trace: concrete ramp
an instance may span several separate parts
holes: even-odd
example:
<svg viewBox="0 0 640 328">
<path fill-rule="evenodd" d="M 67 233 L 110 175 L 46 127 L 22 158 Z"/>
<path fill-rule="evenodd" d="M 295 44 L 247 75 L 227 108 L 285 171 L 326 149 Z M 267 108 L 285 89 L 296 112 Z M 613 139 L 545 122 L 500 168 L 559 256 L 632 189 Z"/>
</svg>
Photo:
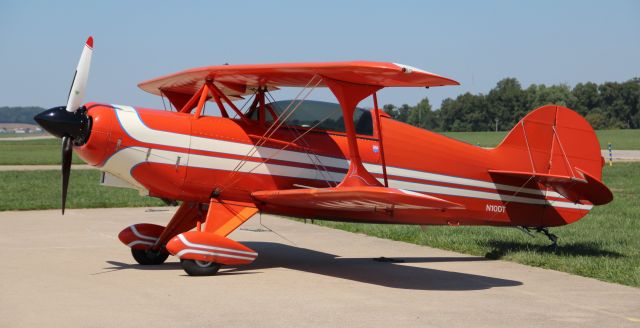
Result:
<svg viewBox="0 0 640 328">
<path fill-rule="evenodd" d="M 258 259 L 249 266 L 224 268 L 214 277 L 187 277 L 174 257 L 162 266 L 142 266 L 135 264 L 128 249 L 117 240 L 117 233 L 128 225 L 143 222 L 165 225 L 175 208 L 106 209 L 68 210 L 64 217 L 57 211 L 0 212 L 0 327 L 82 326 L 157 327 L 173 326 L 292 327 L 328 326 L 335 327 L 574 327 L 640 327 L 640 290 L 549 270 L 540 269 L 503 261 L 497 261 L 330 229 L 271 216 L 255 217 L 230 236 L 260 253 Z M 400 263 L 372 261 L 380 256 L 404 261 Z"/>
</svg>

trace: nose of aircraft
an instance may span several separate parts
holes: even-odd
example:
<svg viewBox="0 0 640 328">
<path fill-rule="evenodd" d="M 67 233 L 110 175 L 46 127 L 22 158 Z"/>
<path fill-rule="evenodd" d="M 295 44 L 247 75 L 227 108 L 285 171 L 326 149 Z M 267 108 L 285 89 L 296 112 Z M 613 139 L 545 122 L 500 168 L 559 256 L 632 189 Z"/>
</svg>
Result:
<svg viewBox="0 0 640 328">
<path fill-rule="evenodd" d="M 85 143 L 90 133 L 90 120 L 87 115 L 84 107 L 72 112 L 67 111 L 65 107 L 55 107 L 42 112 L 34 117 L 34 120 L 45 130 L 55 136 L 62 138 L 62 214 L 64 214 L 72 156 L 72 144 L 81 145 Z"/>
<path fill-rule="evenodd" d="M 87 139 L 90 133 L 90 122 L 85 109 L 80 109 L 74 112 L 68 112 L 63 105 L 60 107 L 55 107 L 44 111 L 35 116 L 34 119 L 42 128 L 51 134 L 59 138 L 70 137 L 76 145 L 83 144 Z"/>
<path fill-rule="evenodd" d="M 66 107 L 55 107 L 47 110 L 35 116 L 34 119 L 43 129 L 55 136 L 62 138 L 62 215 L 65 210 L 66 199 L 72 156 L 72 145 L 83 145 L 89 137 L 91 121 L 87 115 L 85 108 L 80 106 L 82 102 L 85 92 L 89 71 L 93 48 L 93 38 L 90 36 L 87 40 L 81 54 L 70 90 Z"/>
</svg>

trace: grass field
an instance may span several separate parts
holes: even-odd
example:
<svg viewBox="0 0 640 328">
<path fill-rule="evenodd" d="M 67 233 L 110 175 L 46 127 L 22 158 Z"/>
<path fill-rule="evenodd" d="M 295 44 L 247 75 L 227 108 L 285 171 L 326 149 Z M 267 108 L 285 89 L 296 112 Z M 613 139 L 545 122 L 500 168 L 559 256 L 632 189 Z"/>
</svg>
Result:
<svg viewBox="0 0 640 328">
<path fill-rule="evenodd" d="M 620 163 L 610 167 L 604 166 L 604 181 L 614 192 L 614 201 L 607 205 L 597 207 L 584 218 L 576 223 L 562 227 L 550 229 L 560 237 L 557 254 L 550 251 L 545 247 L 550 243 L 542 234 L 532 238 L 513 228 L 477 227 L 428 227 L 425 232 L 418 226 L 360 224 L 314 221 L 321 225 L 353 232 L 481 256 L 492 259 L 502 259 L 539 267 L 547 268 L 632 286 L 640 287 L 640 163 Z"/>
<path fill-rule="evenodd" d="M 0 195 L 0 211 L 13 210 L 60 209 L 61 187 L 61 174 L 57 171 L 5 171 L 0 173 L 0 181 L 2 181 L 2 191 Z M 100 172 L 96 170 L 75 170 L 71 172 L 67 201 L 67 208 L 91 208 L 114 207 L 157 206 L 165 205 L 159 199 L 139 196 L 136 190 L 99 186 Z"/>
<path fill-rule="evenodd" d="M 624 150 L 640 150 L 640 129 L 626 130 L 601 130 L 595 131 L 601 144 L 601 149 L 607 149 L 609 141 L 610 143 L 611 141 L 613 149 Z M 494 147 L 502 141 L 507 133 L 507 131 L 490 132 L 447 132 L 442 134 L 474 145 L 478 145 L 482 147 Z"/>
<path fill-rule="evenodd" d="M 44 133 L 31 133 L 27 134 L 21 133 L 0 133 L 0 139 L 3 138 L 23 137 L 46 136 L 47 134 L 43 132 Z"/>
<path fill-rule="evenodd" d="M 61 164 L 61 139 L 38 139 L 36 140 L 6 141 L 0 141 L 0 165 L 30 165 Z M 73 157 L 73 163 L 84 163 L 74 152 Z"/>
</svg>

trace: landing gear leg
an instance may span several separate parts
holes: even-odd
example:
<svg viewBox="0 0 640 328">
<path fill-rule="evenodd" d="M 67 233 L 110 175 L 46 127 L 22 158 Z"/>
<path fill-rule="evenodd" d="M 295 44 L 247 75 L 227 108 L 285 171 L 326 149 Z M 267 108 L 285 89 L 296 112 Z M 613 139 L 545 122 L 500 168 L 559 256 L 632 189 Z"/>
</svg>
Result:
<svg viewBox="0 0 640 328">
<path fill-rule="evenodd" d="M 552 242 L 550 246 L 549 244 L 549 248 L 552 249 L 555 253 L 557 250 L 557 245 L 558 237 L 555 235 L 549 232 L 548 228 L 544 227 L 539 227 L 538 229 L 537 227 L 537 232 L 545 234 L 550 241 Z"/>
</svg>

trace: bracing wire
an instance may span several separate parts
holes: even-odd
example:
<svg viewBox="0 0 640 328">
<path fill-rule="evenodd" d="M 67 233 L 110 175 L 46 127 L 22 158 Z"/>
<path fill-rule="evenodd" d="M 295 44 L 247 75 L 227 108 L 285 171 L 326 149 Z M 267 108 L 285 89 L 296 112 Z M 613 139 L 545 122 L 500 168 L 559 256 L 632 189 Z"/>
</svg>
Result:
<svg viewBox="0 0 640 328">
<path fill-rule="evenodd" d="M 163 109 L 166 111 L 167 110 L 165 101 L 164 97 L 164 93 L 163 95 L 162 91 L 160 95 L 162 100 L 163 105 Z"/>
<path fill-rule="evenodd" d="M 261 145 L 269 138 L 264 136 L 269 133 L 276 125 L 276 122 L 279 122 L 284 113 L 290 109 L 291 105 L 295 100 L 295 98 L 278 118 L 265 132 L 261 137 L 252 147 L 249 151 L 243 158 L 242 160 L 238 162 L 232 171 L 231 176 L 235 175 L 235 172 L 240 169 L 245 161 L 255 153 L 260 145 Z M 310 84 L 315 77 L 315 75 L 297 95 L 296 100 L 301 95 Z"/>
<path fill-rule="evenodd" d="M 252 157 L 262 145 L 266 143 L 269 139 L 299 107 L 302 103 L 322 81 L 321 77 L 310 89 L 309 85 L 316 79 L 317 75 L 314 75 L 296 97 L 283 112 L 265 132 L 258 141 L 251 148 L 247 154 L 242 158 L 234 168 L 219 191 L 220 192 L 224 189 L 226 184 L 234 178 L 242 167 L 246 164 L 248 158 Z M 308 89 L 299 102 L 292 108 L 292 104 L 304 93 L 306 89 Z"/>
<path fill-rule="evenodd" d="M 262 212 L 260 212 L 259 215 L 259 224 L 264 228 L 270 232 L 274 233 L 275 234 L 279 237 L 293 245 L 297 245 L 296 243 L 290 240 L 274 230 L 262 223 Z"/>
<path fill-rule="evenodd" d="M 262 165 L 264 165 L 276 156 L 281 152 L 285 150 L 292 144 L 303 138 L 303 137 L 314 129 L 326 120 L 333 115 L 338 112 L 339 109 L 336 109 L 313 126 L 300 135 L 282 148 L 277 150 L 276 152 L 264 160 L 265 161 L 260 162 L 250 170 L 245 173 L 252 173 L 256 169 Z M 220 192 L 226 188 L 238 182 L 240 178 L 232 181 L 220 189 Z M 330 179 L 330 173 L 328 172 Z M 329 184 L 330 188 L 332 186 Z"/>
<path fill-rule="evenodd" d="M 325 181 L 329 187 L 335 186 L 331 182 L 331 174 L 324 164 L 322 162 L 316 153 L 312 151 L 310 146 L 303 137 L 300 139 L 305 147 L 305 152 L 317 171 L 321 173 Z M 297 129 L 293 128 L 289 128 L 295 138 L 300 135 Z M 266 95 L 270 98 L 272 102 L 275 102 L 275 98 L 270 94 L 272 93 L 267 92 Z M 333 112 L 328 117 L 323 119 L 320 123 L 321 123 L 333 115 Z M 317 127 L 320 124 L 316 124 Z"/>
<path fill-rule="evenodd" d="M 527 181 L 526 181 L 510 196 L 513 197 L 517 196 L 520 192 L 531 180 L 535 178 L 535 176 L 533 175 L 529 177 Z M 491 217 L 488 218 L 488 220 L 492 220 L 498 213 L 494 213 Z M 513 201 L 511 200 L 510 200 L 506 202 L 504 204 L 505 207 Z"/>
</svg>

